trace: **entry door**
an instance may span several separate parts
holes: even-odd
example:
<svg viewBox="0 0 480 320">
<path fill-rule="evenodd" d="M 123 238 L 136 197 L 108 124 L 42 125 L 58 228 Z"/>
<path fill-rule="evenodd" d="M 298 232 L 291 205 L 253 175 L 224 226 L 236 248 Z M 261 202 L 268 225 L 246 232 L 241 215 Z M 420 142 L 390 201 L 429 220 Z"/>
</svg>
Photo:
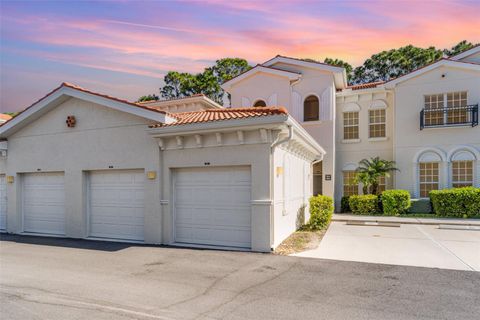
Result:
<svg viewBox="0 0 480 320">
<path fill-rule="evenodd" d="M 174 223 L 175 241 L 179 243 L 250 248 L 251 244 L 251 175 L 249 167 L 213 167 L 211 168 L 192 168 L 175 170 L 174 179 Z"/>
<path fill-rule="evenodd" d="M 91 172 L 89 176 L 89 224 L 90 236 L 103 238 L 144 241 L 144 189 L 145 179 L 143 170 L 116 170 L 114 171 L 99 171 Z"/>
<path fill-rule="evenodd" d="M 7 208 L 6 184 L 6 179 L 5 175 L 0 175 L 0 230 L 6 230 L 6 226 Z"/>
<path fill-rule="evenodd" d="M 23 176 L 22 192 L 23 198 L 23 215 L 24 231 L 28 232 L 59 235 L 65 235 L 65 202 L 64 173 L 28 173 Z"/>
</svg>

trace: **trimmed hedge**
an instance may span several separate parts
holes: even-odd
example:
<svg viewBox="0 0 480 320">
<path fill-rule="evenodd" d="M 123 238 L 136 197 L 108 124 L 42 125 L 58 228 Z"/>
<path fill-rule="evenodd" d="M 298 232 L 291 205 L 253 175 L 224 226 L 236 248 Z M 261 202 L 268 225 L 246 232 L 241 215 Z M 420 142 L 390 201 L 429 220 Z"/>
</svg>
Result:
<svg viewBox="0 0 480 320">
<path fill-rule="evenodd" d="M 436 215 L 442 217 L 471 217 L 480 215 L 480 188 L 468 187 L 463 188 L 457 188 L 431 191 L 429 194 L 433 207 L 433 209 Z"/>
<path fill-rule="evenodd" d="M 349 197 L 351 196 L 343 196 L 341 199 L 341 211 L 342 213 L 346 213 L 351 212 L 351 209 L 349 203 Z"/>
<path fill-rule="evenodd" d="M 353 214 L 362 215 L 369 215 L 378 214 L 379 210 L 378 201 L 379 201 L 378 196 L 374 195 L 354 195 L 349 197 L 349 204 Z"/>
<path fill-rule="evenodd" d="M 326 228 L 330 222 L 334 209 L 333 199 L 331 197 L 320 195 L 311 197 L 309 200 L 310 206 L 310 217 L 308 225 L 309 229 L 317 230 Z"/>
<path fill-rule="evenodd" d="M 389 216 L 397 216 L 401 214 L 407 213 L 410 206 L 410 193 L 406 190 L 387 190 L 381 193 L 381 201 L 383 209 L 383 214 Z"/>
</svg>

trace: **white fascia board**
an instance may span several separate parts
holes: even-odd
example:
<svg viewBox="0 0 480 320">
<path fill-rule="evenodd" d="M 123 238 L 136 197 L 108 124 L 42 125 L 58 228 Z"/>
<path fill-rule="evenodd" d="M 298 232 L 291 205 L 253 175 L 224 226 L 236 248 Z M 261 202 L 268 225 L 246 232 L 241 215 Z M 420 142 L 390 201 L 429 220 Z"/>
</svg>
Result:
<svg viewBox="0 0 480 320">
<path fill-rule="evenodd" d="M 342 67 L 333 66 L 326 64 L 304 61 L 297 59 L 279 56 L 275 57 L 262 64 L 270 67 L 278 63 L 283 63 L 287 64 L 300 66 L 324 71 L 332 72 L 334 75 L 334 79 L 335 85 L 337 89 L 342 89 L 347 86 L 346 73 L 345 69 Z"/>
<path fill-rule="evenodd" d="M 180 98 L 176 99 L 164 100 L 140 104 L 147 107 L 166 107 L 174 105 L 185 104 L 204 103 L 209 109 L 220 109 L 224 108 L 224 107 L 212 100 L 205 96 L 201 95 L 202 96 L 196 96 Z"/>
<path fill-rule="evenodd" d="M 389 81 L 384 84 L 385 88 L 389 89 L 393 89 L 397 84 L 407 81 L 420 75 L 442 66 L 457 68 L 472 70 L 476 71 L 480 71 L 480 65 L 472 63 L 444 59 L 432 64 L 425 67 L 419 69 L 403 76 L 401 76 L 393 80 Z"/>
<path fill-rule="evenodd" d="M 52 108 L 72 97 L 104 106 L 120 111 L 136 115 L 140 117 L 158 122 L 171 123 L 177 120 L 163 113 L 148 110 L 141 107 L 134 106 L 107 98 L 78 90 L 68 87 L 61 87 L 61 88 L 30 107 L 11 120 L 0 127 L 0 137 L 5 137 L 16 130 L 20 128 L 25 124 L 36 119 L 36 115 L 41 115 L 48 111 Z"/>
<path fill-rule="evenodd" d="M 267 116 L 247 118 L 246 119 L 230 120 L 216 121 L 183 125 L 152 128 L 147 129 L 148 133 L 155 137 L 163 137 L 186 134 L 190 135 L 198 133 L 205 133 L 223 131 L 233 131 L 242 127 L 248 127 L 248 129 L 267 128 L 264 126 L 272 125 L 276 126 L 286 122 L 289 116 L 283 115 L 276 115 L 272 116 Z"/>
<path fill-rule="evenodd" d="M 477 45 L 477 46 L 470 49 L 459 54 L 453 56 L 448 59 L 455 60 L 460 60 L 464 58 L 480 52 L 480 45 Z"/>
<path fill-rule="evenodd" d="M 277 69 L 269 68 L 259 65 L 258 65 L 246 72 L 228 81 L 221 85 L 222 89 L 228 92 L 233 85 L 259 72 L 261 72 L 274 75 L 288 78 L 290 82 L 291 81 L 298 80 L 301 76 L 301 74 L 293 72 Z"/>
</svg>

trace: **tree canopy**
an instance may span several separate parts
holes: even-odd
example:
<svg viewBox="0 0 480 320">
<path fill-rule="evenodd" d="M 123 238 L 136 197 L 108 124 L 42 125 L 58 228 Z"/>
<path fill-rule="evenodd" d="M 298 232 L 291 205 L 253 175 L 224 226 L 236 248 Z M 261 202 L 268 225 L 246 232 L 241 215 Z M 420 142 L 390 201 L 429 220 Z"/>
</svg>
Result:
<svg viewBox="0 0 480 320">
<path fill-rule="evenodd" d="M 187 73 L 182 73 L 175 71 L 169 71 L 164 77 L 165 85 L 160 88 L 160 95 L 166 99 L 171 99 L 189 96 L 196 94 L 203 94 L 218 103 L 223 105 L 224 90 L 221 88 L 221 84 L 242 73 L 252 68 L 245 59 L 237 58 L 225 58 L 216 61 L 215 65 L 210 67 L 205 68 L 203 72 L 195 74 Z"/>
<path fill-rule="evenodd" d="M 140 97 L 137 101 L 138 102 L 153 101 L 157 101 L 159 100 L 159 96 L 155 94 L 148 94 L 150 95 L 145 95 Z"/>
<path fill-rule="evenodd" d="M 368 58 L 362 65 L 354 68 L 348 62 L 334 58 L 325 58 L 324 63 L 345 68 L 349 84 L 359 84 L 380 81 L 386 81 L 401 76 L 414 70 L 436 61 L 444 56 L 450 56 L 458 54 L 475 46 L 464 39 L 449 49 L 438 49 L 434 47 L 422 48 L 410 45 L 377 53 Z M 205 68 L 203 72 L 195 74 L 185 72 L 169 71 L 164 77 L 164 86 L 160 88 L 160 97 L 167 99 L 173 99 L 201 93 L 223 106 L 225 93 L 221 87 L 223 83 L 252 68 L 244 58 L 224 58 L 216 61 L 215 65 Z M 159 100 L 158 96 L 153 94 L 140 97 L 138 101 L 153 100 Z M 306 61 L 319 62 L 313 59 L 303 59 Z M 227 95 L 229 101 L 230 95 Z"/>
</svg>

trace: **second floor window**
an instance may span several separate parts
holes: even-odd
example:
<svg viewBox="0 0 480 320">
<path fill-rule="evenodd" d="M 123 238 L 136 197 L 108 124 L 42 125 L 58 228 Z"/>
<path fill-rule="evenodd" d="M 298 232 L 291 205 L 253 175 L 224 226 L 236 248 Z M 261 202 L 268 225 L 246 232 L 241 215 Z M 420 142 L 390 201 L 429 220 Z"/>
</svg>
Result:
<svg viewBox="0 0 480 320">
<path fill-rule="evenodd" d="M 424 97 L 425 101 L 425 118 L 424 120 L 425 126 L 430 126 L 465 123 L 465 122 L 469 121 L 469 111 L 465 108 L 467 105 L 467 92 L 449 92 L 451 93 L 427 95 Z"/>
<path fill-rule="evenodd" d="M 386 137 L 386 114 L 385 109 L 380 109 L 378 110 L 369 110 L 369 138 L 375 138 Z"/>
<path fill-rule="evenodd" d="M 265 101 L 261 100 L 257 100 L 254 104 L 253 107 L 266 107 L 266 105 Z"/>
<path fill-rule="evenodd" d="M 311 95 L 306 98 L 304 102 L 304 121 L 315 121 L 319 120 L 319 101 L 317 97 L 313 95 Z"/>
<path fill-rule="evenodd" d="M 359 112 L 344 112 L 343 115 L 344 136 L 344 140 L 350 140 L 359 139 Z"/>
</svg>

